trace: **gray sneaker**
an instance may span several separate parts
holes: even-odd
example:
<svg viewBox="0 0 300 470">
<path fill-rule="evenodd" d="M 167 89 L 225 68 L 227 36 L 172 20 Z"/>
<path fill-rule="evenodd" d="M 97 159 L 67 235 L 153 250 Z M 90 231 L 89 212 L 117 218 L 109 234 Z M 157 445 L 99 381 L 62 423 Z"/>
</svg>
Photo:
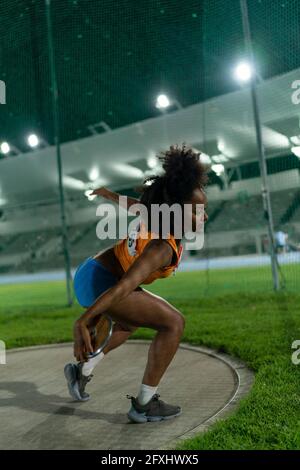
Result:
<svg viewBox="0 0 300 470">
<path fill-rule="evenodd" d="M 146 405 L 140 405 L 137 400 L 137 399 L 131 396 L 127 395 L 127 399 L 131 399 L 131 408 L 127 415 L 129 419 L 133 422 L 138 423 L 144 423 L 148 421 L 152 422 L 166 420 L 181 415 L 181 409 L 179 406 L 175 406 L 167 404 L 161 400 L 159 400 L 160 395 L 155 394 L 151 399 Z"/>
<path fill-rule="evenodd" d="M 68 386 L 69 392 L 72 398 L 78 401 L 85 401 L 89 400 L 90 396 L 89 394 L 85 392 L 85 388 L 88 382 L 92 379 L 93 375 L 85 376 L 82 373 L 82 368 L 85 363 L 80 363 L 76 364 L 68 363 L 64 368 L 64 374 L 66 378 Z"/>
</svg>

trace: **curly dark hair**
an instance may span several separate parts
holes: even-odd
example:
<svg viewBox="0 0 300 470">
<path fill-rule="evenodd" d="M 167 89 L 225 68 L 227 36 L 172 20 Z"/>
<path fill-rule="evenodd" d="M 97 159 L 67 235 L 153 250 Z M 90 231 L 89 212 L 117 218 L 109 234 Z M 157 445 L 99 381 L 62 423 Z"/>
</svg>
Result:
<svg viewBox="0 0 300 470">
<path fill-rule="evenodd" d="M 181 146 L 170 146 L 169 150 L 162 152 L 158 157 L 161 162 L 164 170 L 164 174 L 157 176 L 150 176 L 144 181 L 144 185 L 142 189 L 141 203 L 148 207 L 152 204 L 159 204 L 166 203 L 170 205 L 174 203 L 184 204 L 190 200 L 193 192 L 196 188 L 204 188 L 208 181 L 207 172 L 207 168 L 200 160 L 201 153 L 196 153 L 192 148 L 188 148 L 184 142 Z"/>
<path fill-rule="evenodd" d="M 160 205 L 164 203 L 170 206 L 176 202 L 182 206 L 190 200 L 195 189 L 203 189 L 207 183 L 208 179 L 207 174 L 207 168 L 200 160 L 200 154 L 183 144 L 182 146 L 170 146 L 169 150 L 162 152 L 158 157 L 162 164 L 164 171 L 163 175 L 150 176 L 144 182 L 140 203 L 146 206 L 148 213 L 148 226 L 151 226 L 151 205 L 156 203 Z M 174 218 L 171 221 L 171 233 L 174 233 Z"/>
</svg>

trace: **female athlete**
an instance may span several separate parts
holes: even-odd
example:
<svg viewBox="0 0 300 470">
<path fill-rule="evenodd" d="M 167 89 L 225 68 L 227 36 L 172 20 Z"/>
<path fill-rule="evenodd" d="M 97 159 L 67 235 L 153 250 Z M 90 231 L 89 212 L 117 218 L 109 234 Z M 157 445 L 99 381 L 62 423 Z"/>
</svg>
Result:
<svg viewBox="0 0 300 470">
<path fill-rule="evenodd" d="M 131 334 L 139 327 L 147 327 L 155 330 L 156 334 L 149 348 L 147 363 L 137 397 L 131 397 L 131 406 L 128 416 L 130 420 L 137 423 L 151 421 L 158 421 L 178 416 L 181 412 L 181 407 L 167 404 L 158 398 L 157 389 L 162 377 L 177 351 L 185 323 L 183 315 L 173 306 L 161 298 L 140 287 L 141 284 L 149 284 L 158 279 L 168 277 L 178 265 L 182 249 L 181 238 L 175 238 L 172 222 L 168 238 L 163 238 L 150 230 L 143 234 L 143 223 L 140 221 L 134 237 L 129 236 L 108 250 L 99 253 L 83 262 L 77 269 L 74 280 L 74 288 L 78 301 L 87 310 L 74 324 L 74 354 L 79 363 L 66 365 L 65 372 L 71 396 L 77 400 L 84 401 L 90 399 L 85 389 L 95 365 L 112 350 L 124 343 Z M 169 207 L 176 203 L 182 207 L 186 204 L 190 204 L 193 231 L 198 223 L 196 208 L 207 203 L 204 187 L 207 181 L 206 169 L 199 159 L 200 155 L 184 145 L 172 146 L 160 156 L 164 171 L 162 175 L 148 178 L 140 200 L 128 199 L 128 211 L 132 204 L 139 203 L 144 205 L 150 214 L 152 205 L 166 203 Z M 101 354 L 90 359 L 86 356 L 93 351 L 89 328 L 104 313 L 110 316 L 114 323 L 112 336 Z M 94 192 L 113 201 L 118 201 L 119 195 L 103 188 Z M 203 221 L 208 220 L 205 211 Z"/>
</svg>

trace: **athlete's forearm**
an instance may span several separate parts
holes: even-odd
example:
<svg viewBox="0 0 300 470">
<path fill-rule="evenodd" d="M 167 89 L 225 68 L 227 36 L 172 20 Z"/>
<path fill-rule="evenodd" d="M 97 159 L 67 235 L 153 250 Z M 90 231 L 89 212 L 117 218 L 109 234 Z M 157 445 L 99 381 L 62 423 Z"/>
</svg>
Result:
<svg viewBox="0 0 300 470">
<path fill-rule="evenodd" d="M 120 199 L 121 195 L 115 192 L 111 191 L 106 188 L 101 188 L 93 190 L 93 194 L 99 195 L 118 204 L 128 210 L 129 210 L 132 205 L 135 204 L 139 203 L 139 200 L 134 198 L 126 197 Z"/>
<path fill-rule="evenodd" d="M 111 306 L 116 302 L 120 301 L 121 297 L 121 292 L 119 291 L 118 285 L 111 288 L 102 295 L 95 301 L 93 305 L 88 308 L 84 314 L 80 317 L 78 321 L 88 324 L 96 317 L 105 312 L 108 311 Z"/>
<path fill-rule="evenodd" d="M 104 187 L 100 187 L 102 188 L 95 189 L 92 194 L 94 195 L 98 195 L 115 202 L 118 203 L 119 198 L 119 194 L 108 189 Z"/>
<path fill-rule="evenodd" d="M 111 306 L 119 302 L 124 299 L 137 287 L 136 283 L 119 281 L 116 285 L 109 289 L 96 300 L 93 305 L 89 307 L 86 311 L 78 320 L 79 323 L 83 323 L 87 325 L 91 324 L 93 319 L 98 316 L 108 311 Z"/>
</svg>

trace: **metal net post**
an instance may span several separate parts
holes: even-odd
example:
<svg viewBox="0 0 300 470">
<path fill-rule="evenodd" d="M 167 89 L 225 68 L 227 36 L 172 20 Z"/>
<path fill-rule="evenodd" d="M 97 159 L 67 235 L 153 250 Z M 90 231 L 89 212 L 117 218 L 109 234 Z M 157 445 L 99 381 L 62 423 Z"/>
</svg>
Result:
<svg viewBox="0 0 300 470">
<path fill-rule="evenodd" d="M 61 220 L 62 240 L 63 249 L 65 264 L 67 295 L 68 306 L 72 305 L 72 284 L 71 269 L 69 249 L 68 236 L 66 221 L 64 191 L 62 177 L 62 167 L 60 143 L 59 128 L 59 116 L 58 95 L 58 91 L 56 75 L 54 51 L 52 32 L 51 13 L 51 0 L 45 0 L 47 27 L 47 36 L 49 61 L 51 77 L 52 107 L 54 126 L 54 138 L 56 149 L 57 166 L 58 176 L 60 207 Z"/>
<path fill-rule="evenodd" d="M 257 80 L 257 76 L 254 59 L 249 21 L 247 0 L 240 0 L 244 37 L 246 49 L 253 75 L 250 81 L 251 97 L 252 103 L 258 153 L 261 178 L 262 180 L 262 196 L 265 216 L 268 225 L 268 229 L 270 252 L 272 272 L 274 290 L 279 290 L 280 286 L 278 270 L 278 262 L 274 240 L 274 234 L 273 217 L 267 178 L 267 171 L 265 153 L 262 137 L 262 134 L 256 84 Z"/>
</svg>

